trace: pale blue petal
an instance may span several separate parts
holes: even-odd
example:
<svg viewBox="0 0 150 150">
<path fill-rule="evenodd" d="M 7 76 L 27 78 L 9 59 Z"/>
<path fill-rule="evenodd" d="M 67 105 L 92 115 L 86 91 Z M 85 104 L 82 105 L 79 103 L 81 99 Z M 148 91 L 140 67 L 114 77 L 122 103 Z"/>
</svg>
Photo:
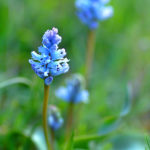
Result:
<svg viewBox="0 0 150 150">
<path fill-rule="evenodd" d="M 76 7 L 80 9 L 87 8 L 89 6 L 90 2 L 89 0 L 77 0 L 75 3 Z"/>
<path fill-rule="evenodd" d="M 110 2 L 110 0 L 100 0 L 101 3 L 105 5 L 106 4 Z"/>
<path fill-rule="evenodd" d="M 69 68 L 69 65 L 66 63 L 62 63 L 60 66 L 59 64 L 57 68 L 52 68 L 50 69 L 52 77 L 53 76 L 57 76 L 61 74 L 63 74 L 67 72 L 68 72 Z"/>
<path fill-rule="evenodd" d="M 51 54 L 52 60 L 57 60 L 62 59 L 65 55 L 66 57 L 66 53 L 65 49 L 58 49 L 60 50 L 53 51 Z"/>
<path fill-rule="evenodd" d="M 49 50 L 46 48 L 42 46 L 38 47 L 39 54 L 40 53 L 45 55 L 49 55 Z"/>
<path fill-rule="evenodd" d="M 55 91 L 55 95 L 59 98 L 64 100 L 68 102 L 70 101 L 70 94 L 67 89 L 68 88 L 62 87 L 61 87 Z"/>
<path fill-rule="evenodd" d="M 78 103 L 82 101 L 82 102 L 87 103 L 88 101 L 89 94 L 87 90 L 82 90 L 84 91 L 80 91 L 76 96 L 75 102 Z"/>
<path fill-rule="evenodd" d="M 65 73 L 69 70 L 69 66 L 67 62 L 70 60 L 66 59 L 61 59 L 63 60 L 55 61 L 51 62 L 48 66 L 50 69 L 52 77 L 53 76 L 57 76 L 61 74 Z"/>
<path fill-rule="evenodd" d="M 104 20 L 109 18 L 113 16 L 113 7 L 109 6 L 105 7 L 104 6 L 101 10 L 99 18 L 100 20 Z"/>
<path fill-rule="evenodd" d="M 32 51 L 31 54 L 33 59 L 36 60 L 40 61 L 42 57 L 42 56 L 38 54 L 34 51 Z"/>
</svg>

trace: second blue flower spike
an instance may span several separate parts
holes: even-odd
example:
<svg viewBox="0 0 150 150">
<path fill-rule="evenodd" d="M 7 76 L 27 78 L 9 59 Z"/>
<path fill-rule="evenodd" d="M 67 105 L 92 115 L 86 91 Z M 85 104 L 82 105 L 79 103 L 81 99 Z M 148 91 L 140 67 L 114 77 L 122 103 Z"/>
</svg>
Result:
<svg viewBox="0 0 150 150">
<path fill-rule="evenodd" d="M 84 103 L 88 102 L 88 99 L 89 95 L 88 91 L 84 89 L 83 81 L 83 77 L 81 75 L 77 74 L 74 75 L 70 78 L 68 79 L 66 83 L 67 83 L 67 86 L 65 87 L 61 87 L 57 90 L 56 91 L 56 96 L 59 98 L 63 99 L 64 101 L 75 103 L 86 102 Z"/>
<path fill-rule="evenodd" d="M 106 4 L 110 1 L 108 0 L 76 0 L 76 2 L 77 14 L 82 23 L 86 24 L 90 29 L 95 29 L 97 28 L 99 23 L 98 22 L 109 18 L 113 16 L 113 8 L 110 6 L 106 6 Z"/>
</svg>

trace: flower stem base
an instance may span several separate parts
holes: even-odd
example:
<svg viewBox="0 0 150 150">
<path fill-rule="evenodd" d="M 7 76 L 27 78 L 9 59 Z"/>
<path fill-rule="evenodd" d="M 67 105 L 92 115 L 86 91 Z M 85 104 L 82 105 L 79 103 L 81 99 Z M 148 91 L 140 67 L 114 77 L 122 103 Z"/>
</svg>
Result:
<svg viewBox="0 0 150 150">
<path fill-rule="evenodd" d="M 47 116 L 48 101 L 49 93 L 49 87 L 51 87 L 44 84 L 44 95 L 43 110 L 43 124 L 44 134 L 46 142 L 48 149 L 49 150 L 53 150 L 53 149 L 49 142 L 48 131 Z"/>
</svg>

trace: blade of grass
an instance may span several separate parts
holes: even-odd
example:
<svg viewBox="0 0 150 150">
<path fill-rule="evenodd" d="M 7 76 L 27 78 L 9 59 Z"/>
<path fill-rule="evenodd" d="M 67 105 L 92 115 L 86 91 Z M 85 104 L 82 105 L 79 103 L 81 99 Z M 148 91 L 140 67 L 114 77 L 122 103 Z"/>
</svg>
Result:
<svg viewBox="0 0 150 150">
<path fill-rule="evenodd" d="M 73 150 L 74 140 L 74 133 L 73 131 L 65 146 L 64 150 Z"/>
<path fill-rule="evenodd" d="M 148 136 L 146 136 L 145 139 L 149 150 L 150 150 L 150 140 Z"/>
<path fill-rule="evenodd" d="M 10 86 L 16 84 L 23 84 L 29 86 L 31 86 L 31 81 L 26 78 L 20 77 L 15 77 L 17 78 L 13 78 L 2 82 L 0 82 L 0 89 L 3 88 L 8 87 L 6 86 Z"/>
<path fill-rule="evenodd" d="M 88 143 L 91 141 L 102 141 L 109 137 L 107 134 L 107 136 L 103 135 L 99 135 L 95 134 L 96 135 L 87 135 L 76 137 L 74 139 L 74 147 L 79 148 L 88 148 Z"/>
</svg>

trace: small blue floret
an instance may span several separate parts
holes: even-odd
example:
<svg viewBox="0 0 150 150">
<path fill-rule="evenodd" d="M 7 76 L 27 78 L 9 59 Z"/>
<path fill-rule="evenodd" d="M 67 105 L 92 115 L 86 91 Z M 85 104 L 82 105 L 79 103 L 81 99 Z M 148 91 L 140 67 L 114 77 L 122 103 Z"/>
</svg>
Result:
<svg viewBox="0 0 150 150">
<path fill-rule="evenodd" d="M 58 109 L 54 106 L 50 106 L 50 110 L 49 111 L 50 113 L 48 119 L 48 124 L 53 130 L 57 130 L 62 126 L 64 121 L 63 118 L 62 118 L 60 113 Z"/>
<path fill-rule="evenodd" d="M 48 117 L 48 122 L 50 126 L 53 130 L 58 130 L 63 124 L 63 119 L 62 118 L 56 119 L 58 118 L 54 118 L 56 117 L 51 115 Z"/>
</svg>

